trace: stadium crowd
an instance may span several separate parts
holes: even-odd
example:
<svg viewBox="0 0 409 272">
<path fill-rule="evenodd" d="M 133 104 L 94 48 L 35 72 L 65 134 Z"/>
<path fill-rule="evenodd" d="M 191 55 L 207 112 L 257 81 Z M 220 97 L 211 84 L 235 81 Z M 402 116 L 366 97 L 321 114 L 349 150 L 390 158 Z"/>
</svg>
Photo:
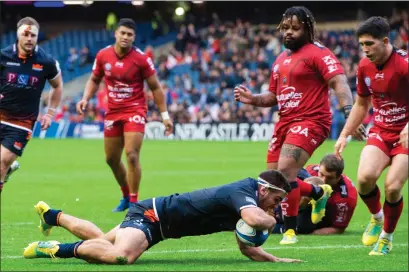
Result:
<svg viewBox="0 0 409 272">
<path fill-rule="evenodd" d="M 155 62 L 158 75 L 166 91 L 169 112 L 175 123 L 248 122 L 277 122 L 277 108 L 256 108 L 252 106 L 238 103 L 234 101 L 233 90 L 234 86 L 241 84 L 248 86 L 254 93 L 268 92 L 270 71 L 272 63 L 284 48 L 280 39 L 279 32 L 273 27 L 265 24 L 253 25 L 238 19 L 234 22 L 223 22 L 215 19 L 212 24 L 206 28 L 198 30 L 193 24 L 182 25 L 172 48 L 167 54 L 160 50 L 155 53 L 152 47 L 148 46 L 145 51 Z M 356 81 L 355 76 L 359 60 L 363 56 L 359 49 L 359 45 L 353 30 L 335 31 L 325 31 L 318 32 L 318 40 L 332 50 L 343 66 L 354 94 L 356 90 Z M 107 101 L 103 86 L 95 97 L 91 102 L 86 114 L 82 117 L 75 112 L 75 104 L 81 98 L 82 92 L 75 97 L 66 97 L 55 120 L 66 119 L 73 121 L 94 122 L 102 122 L 107 105 Z M 407 50 L 409 26 L 407 11 L 395 11 L 389 19 L 393 31 L 391 37 L 396 47 Z M 332 93 L 330 102 L 333 115 L 331 138 L 336 138 L 344 124 L 344 116 L 335 97 Z M 161 121 L 160 117 L 154 103 L 152 94 L 147 88 L 148 116 L 148 121 Z M 367 125 L 371 120 L 371 112 L 364 121 Z M 78 65 L 79 61 L 70 63 L 70 65 Z"/>
</svg>

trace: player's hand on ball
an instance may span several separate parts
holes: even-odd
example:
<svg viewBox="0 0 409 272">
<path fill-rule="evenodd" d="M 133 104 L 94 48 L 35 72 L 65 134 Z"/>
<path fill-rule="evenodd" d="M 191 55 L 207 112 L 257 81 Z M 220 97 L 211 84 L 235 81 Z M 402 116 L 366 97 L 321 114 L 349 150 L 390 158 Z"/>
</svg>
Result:
<svg viewBox="0 0 409 272">
<path fill-rule="evenodd" d="M 173 122 L 169 119 L 165 120 L 163 120 L 163 124 L 165 125 L 165 135 L 168 136 L 172 134 L 173 132 Z"/>
<path fill-rule="evenodd" d="M 234 97 L 236 101 L 241 102 L 245 104 L 251 104 L 252 100 L 252 92 L 246 87 L 242 85 L 238 85 L 240 86 L 236 86 L 234 90 Z"/>
<path fill-rule="evenodd" d="M 49 114 L 45 114 L 41 119 L 41 128 L 42 130 L 46 130 L 50 127 L 52 120 L 52 116 Z"/>
<path fill-rule="evenodd" d="M 347 137 L 340 135 L 334 147 L 334 153 L 340 158 L 342 158 L 341 154 L 346 146 L 347 144 Z"/>
<path fill-rule="evenodd" d="M 77 103 L 76 108 L 78 113 L 82 115 L 83 113 L 84 115 L 84 112 L 87 106 L 88 102 L 87 100 L 83 99 Z"/>
<path fill-rule="evenodd" d="M 352 135 L 356 140 L 360 141 L 364 141 L 366 138 L 366 131 L 365 126 L 361 124 L 359 127 Z"/>
<path fill-rule="evenodd" d="M 400 141 L 399 141 L 402 146 L 402 147 L 407 148 L 408 148 L 408 140 L 409 142 L 408 135 L 408 126 L 406 126 L 402 131 L 400 134 Z"/>
</svg>

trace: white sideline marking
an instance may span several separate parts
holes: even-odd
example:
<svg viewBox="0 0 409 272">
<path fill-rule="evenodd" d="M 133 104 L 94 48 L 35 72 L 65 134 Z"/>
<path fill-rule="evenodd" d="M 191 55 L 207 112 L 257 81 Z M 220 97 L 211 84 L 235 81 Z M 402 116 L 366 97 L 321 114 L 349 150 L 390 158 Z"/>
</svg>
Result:
<svg viewBox="0 0 409 272">
<path fill-rule="evenodd" d="M 322 246 L 285 246 L 267 247 L 263 247 L 264 250 L 293 250 L 314 249 L 338 249 L 365 248 L 371 249 L 371 247 L 366 247 L 362 245 L 324 245 Z M 171 254 L 180 253 L 215 252 L 221 252 L 238 251 L 238 248 L 228 248 L 224 249 L 198 249 L 176 250 L 149 251 L 148 251 L 143 254 Z M 1 256 L 1 259 L 14 259 L 23 258 L 23 256 Z M 408 245 L 406 242 L 401 244 L 393 244 L 394 247 L 407 247 Z"/>
</svg>

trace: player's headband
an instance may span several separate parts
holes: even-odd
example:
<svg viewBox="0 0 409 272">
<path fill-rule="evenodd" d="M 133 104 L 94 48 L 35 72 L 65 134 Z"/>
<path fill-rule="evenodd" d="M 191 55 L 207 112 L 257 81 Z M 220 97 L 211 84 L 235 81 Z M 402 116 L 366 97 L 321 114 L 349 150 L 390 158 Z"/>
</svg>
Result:
<svg viewBox="0 0 409 272">
<path fill-rule="evenodd" d="M 36 25 L 30 25 L 24 24 L 20 26 L 17 31 L 17 35 L 18 37 L 22 35 L 27 33 L 31 33 L 37 36 L 38 36 L 39 30 Z"/>
<path fill-rule="evenodd" d="M 271 184 L 266 181 L 260 177 L 258 177 L 258 184 L 271 189 L 277 190 L 283 192 L 287 194 L 287 192 L 283 189 L 274 185 Z"/>
</svg>

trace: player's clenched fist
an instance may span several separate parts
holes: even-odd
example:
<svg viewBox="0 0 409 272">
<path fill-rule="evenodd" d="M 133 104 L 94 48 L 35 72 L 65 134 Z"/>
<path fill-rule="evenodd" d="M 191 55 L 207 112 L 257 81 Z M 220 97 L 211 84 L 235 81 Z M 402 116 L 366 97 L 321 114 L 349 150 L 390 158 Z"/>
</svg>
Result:
<svg viewBox="0 0 409 272">
<path fill-rule="evenodd" d="M 84 112 L 87 106 L 88 102 L 87 100 L 83 99 L 77 103 L 76 108 L 77 112 L 82 115 Z"/>
<path fill-rule="evenodd" d="M 238 85 L 240 86 L 236 86 L 234 90 L 234 97 L 236 101 L 241 102 L 247 104 L 251 104 L 252 100 L 252 92 L 246 87 L 242 85 Z"/>
</svg>

